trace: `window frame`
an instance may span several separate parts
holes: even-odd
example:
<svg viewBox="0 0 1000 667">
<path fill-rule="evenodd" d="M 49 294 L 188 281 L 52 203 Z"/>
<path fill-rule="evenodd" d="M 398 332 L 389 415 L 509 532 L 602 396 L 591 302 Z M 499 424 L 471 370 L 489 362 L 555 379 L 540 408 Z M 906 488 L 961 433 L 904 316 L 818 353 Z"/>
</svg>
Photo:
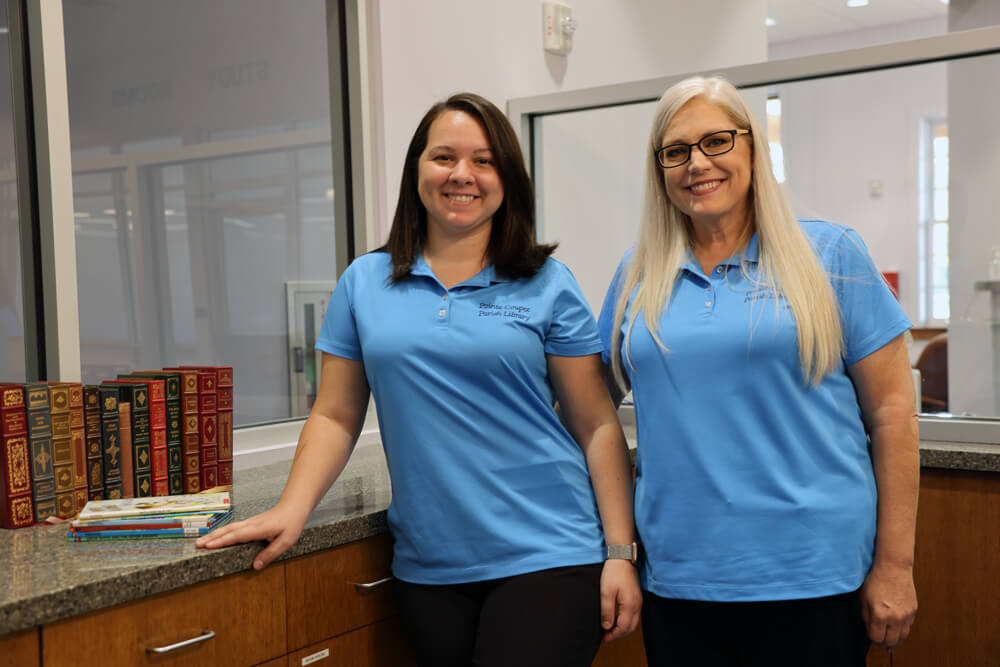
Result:
<svg viewBox="0 0 1000 667">
<path fill-rule="evenodd" d="M 931 116 L 922 119 L 921 127 L 920 186 L 918 254 L 920 258 L 919 293 L 919 319 L 922 326 L 930 328 L 947 328 L 950 318 L 935 318 L 933 312 L 934 289 L 939 286 L 934 282 L 934 225 L 943 222 L 948 225 L 948 221 L 938 221 L 935 216 L 934 198 L 935 194 L 934 181 L 934 143 L 937 128 L 947 124 L 947 119 L 940 116 Z"/>
<path fill-rule="evenodd" d="M 26 109 L 19 118 L 16 114 L 19 202 L 31 202 L 31 219 L 22 223 L 22 251 L 27 380 L 80 381 L 81 371 L 73 189 L 73 174 L 122 168 L 133 185 L 139 168 L 218 155 L 219 145 L 194 144 L 137 156 L 129 154 L 71 160 L 63 1 L 34 2 L 7 0 L 11 18 L 12 53 L 23 47 L 26 65 L 20 82 L 14 71 L 15 95 L 24 95 Z M 370 16 L 365 0 L 325 0 L 327 22 L 331 127 L 324 130 L 303 130 L 239 141 L 238 153 L 287 148 L 289 138 L 297 145 L 329 140 L 332 153 L 335 191 L 346 194 L 334 200 L 338 276 L 356 255 L 365 252 L 374 224 L 367 213 L 371 208 L 374 167 L 370 153 L 371 121 L 367 33 Z M 301 426 L 302 417 L 292 417 L 287 422 Z M 16 27 L 23 26 L 28 38 L 22 39 Z"/>
</svg>

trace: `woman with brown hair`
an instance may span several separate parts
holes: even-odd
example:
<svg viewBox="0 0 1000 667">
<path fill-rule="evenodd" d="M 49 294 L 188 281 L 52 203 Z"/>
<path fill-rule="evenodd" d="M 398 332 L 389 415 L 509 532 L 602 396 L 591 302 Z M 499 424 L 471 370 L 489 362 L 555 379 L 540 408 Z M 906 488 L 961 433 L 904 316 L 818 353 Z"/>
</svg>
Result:
<svg viewBox="0 0 1000 667">
<path fill-rule="evenodd" d="M 361 428 L 370 393 L 374 395 L 392 486 L 389 525 L 395 540 L 393 566 L 398 597 L 419 663 L 436 667 L 451 665 L 589 666 L 601 641 L 628 634 L 637 625 L 640 597 L 634 562 L 631 479 L 622 430 L 601 378 L 600 343 L 595 321 L 571 273 L 534 239 L 533 193 L 515 134 L 503 114 L 485 99 L 465 92 L 433 106 L 420 122 L 407 151 L 396 212 L 387 245 L 354 261 L 341 278 L 331 300 L 316 347 L 324 352 L 320 391 L 301 436 L 290 476 L 277 507 L 256 517 L 221 529 L 197 543 L 208 548 L 261 538 L 272 541 L 255 560 L 261 568 L 296 541 L 308 515 L 343 468 Z M 552 406 L 558 399 L 562 421 Z"/>
</svg>

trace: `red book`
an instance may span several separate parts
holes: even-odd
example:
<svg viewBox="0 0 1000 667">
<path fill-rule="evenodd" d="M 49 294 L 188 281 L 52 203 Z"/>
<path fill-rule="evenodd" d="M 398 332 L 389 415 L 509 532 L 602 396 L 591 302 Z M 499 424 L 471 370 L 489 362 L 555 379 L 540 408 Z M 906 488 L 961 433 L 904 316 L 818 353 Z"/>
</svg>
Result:
<svg viewBox="0 0 1000 667">
<path fill-rule="evenodd" d="M 19 384 L 2 384 L 0 388 L 0 448 L 0 481 L 2 485 L 0 492 L 0 527 L 11 529 L 32 525 L 34 521 L 34 512 L 31 493 L 30 462 L 23 386 Z"/>
<path fill-rule="evenodd" d="M 225 486 L 233 484 L 233 447 L 234 415 L 234 373 L 232 367 L 219 367 L 217 388 L 218 396 L 218 434 L 219 452 L 218 456 L 219 474 L 219 484 Z"/>
<path fill-rule="evenodd" d="M 216 367 L 194 366 L 181 366 L 182 369 L 197 370 L 198 417 L 200 444 L 201 489 L 206 490 L 220 485 L 218 459 L 219 448 L 218 431 L 218 371 Z"/>
<path fill-rule="evenodd" d="M 148 385 L 149 428 L 153 492 L 152 496 L 165 496 L 170 495 L 169 486 L 169 478 L 165 392 L 165 383 L 163 379 L 137 378 L 120 375 L 117 381 L 131 383 L 143 384 Z"/>
</svg>

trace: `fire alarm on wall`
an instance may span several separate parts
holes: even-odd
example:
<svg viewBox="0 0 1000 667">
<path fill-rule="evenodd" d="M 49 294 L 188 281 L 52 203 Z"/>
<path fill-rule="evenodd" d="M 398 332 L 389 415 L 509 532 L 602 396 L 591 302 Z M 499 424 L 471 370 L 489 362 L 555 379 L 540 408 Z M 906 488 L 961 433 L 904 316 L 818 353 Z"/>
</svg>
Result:
<svg viewBox="0 0 1000 667">
<path fill-rule="evenodd" d="M 576 22 L 572 17 L 572 8 L 562 3 L 550 2 L 543 2 L 543 44 L 545 51 L 560 55 L 566 55 L 571 52 L 573 44 L 573 35 L 577 28 Z"/>
</svg>

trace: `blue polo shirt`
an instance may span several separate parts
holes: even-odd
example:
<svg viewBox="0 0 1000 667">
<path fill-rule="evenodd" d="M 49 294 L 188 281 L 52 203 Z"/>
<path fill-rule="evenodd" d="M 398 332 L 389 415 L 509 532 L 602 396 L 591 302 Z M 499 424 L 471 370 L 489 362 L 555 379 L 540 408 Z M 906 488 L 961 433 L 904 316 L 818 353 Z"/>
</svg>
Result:
<svg viewBox="0 0 1000 667">
<path fill-rule="evenodd" d="M 398 578 L 414 583 L 447 584 L 492 579 L 557 567 L 603 561 L 603 533 L 583 453 L 555 414 L 545 355 L 578 356 L 599 353 L 602 348 L 592 313 L 568 268 L 552 258 L 531 278 L 511 280 L 498 277 L 492 265 L 448 290 L 439 282 L 421 256 L 409 277 L 395 285 L 388 284 L 392 264 L 388 252 L 375 252 L 357 258 L 341 277 L 333 294 L 316 347 L 330 354 L 362 361 L 375 402 L 394 495 L 387 516 L 395 540 L 393 571 Z"/>
<path fill-rule="evenodd" d="M 638 426 L 636 520 L 647 558 L 641 577 L 643 588 L 663 597 L 720 601 L 760 601 L 827 596 L 858 589 L 871 566 L 876 525 L 876 486 L 858 399 L 845 368 L 877 350 L 911 326 L 855 232 L 839 225 L 810 220 L 800 222 L 831 280 L 840 310 L 845 344 L 842 362 L 815 387 L 805 385 L 798 355 L 795 323 L 786 300 L 756 282 L 758 247 L 755 234 L 742 256 L 734 255 L 705 274 L 692 255 L 680 271 L 670 301 L 659 322 L 659 335 L 669 351 L 657 347 L 639 312 L 631 336 L 631 366 L 623 364 L 631 382 Z M 615 295 L 630 257 L 625 255 L 607 295 L 599 320 L 608 362 Z"/>
</svg>

